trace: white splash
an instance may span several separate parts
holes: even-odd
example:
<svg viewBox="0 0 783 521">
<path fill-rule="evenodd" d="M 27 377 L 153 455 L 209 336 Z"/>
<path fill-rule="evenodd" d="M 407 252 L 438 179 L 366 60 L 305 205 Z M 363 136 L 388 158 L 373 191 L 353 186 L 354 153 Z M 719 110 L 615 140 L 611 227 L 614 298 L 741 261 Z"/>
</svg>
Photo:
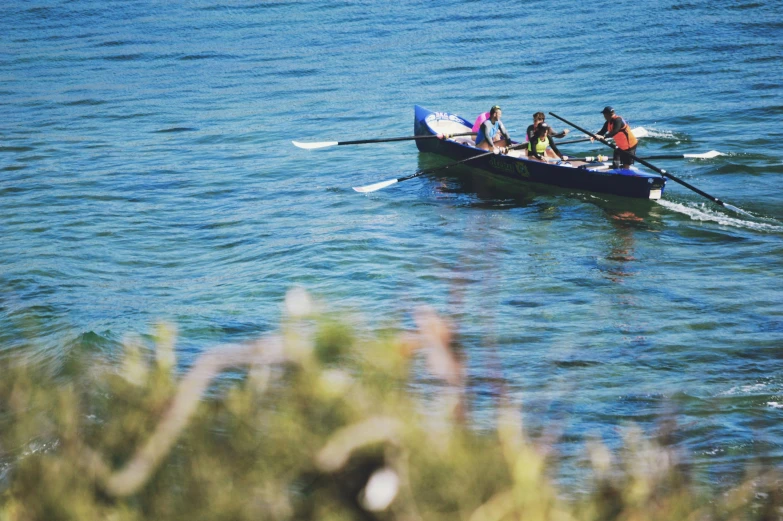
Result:
<svg viewBox="0 0 783 521">
<path fill-rule="evenodd" d="M 673 131 L 657 129 L 646 127 L 644 127 L 646 131 L 646 136 L 653 138 L 666 140 L 679 141 L 680 139 Z"/>
<path fill-rule="evenodd" d="M 783 225 L 779 224 L 774 224 L 735 217 L 721 211 L 710 208 L 705 204 L 691 205 L 687 205 L 662 199 L 656 201 L 662 206 L 670 210 L 687 216 L 696 221 L 709 222 L 714 222 L 724 226 L 729 226 L 767 232 L 783 232 Z"/>
<path fill-rule="evenodd" d="M 778 402 L 774 401 L 770 401 L 772 402 L 767 402 L 767 405 L 771 407 L 776 408 L 783 409 L 783 403 Z"/>
<path fill-rule="evenodd" d="M 736 386 L 726 391 L 719 393 L 719 397 L 721 395 L 735 396 L 733 395 L 748 395 L 759 394 L 767 390 L 769 384 L 763 383 L 758 383 L 756 384 L 747 385 L 741 386 Z"/>
</svg>

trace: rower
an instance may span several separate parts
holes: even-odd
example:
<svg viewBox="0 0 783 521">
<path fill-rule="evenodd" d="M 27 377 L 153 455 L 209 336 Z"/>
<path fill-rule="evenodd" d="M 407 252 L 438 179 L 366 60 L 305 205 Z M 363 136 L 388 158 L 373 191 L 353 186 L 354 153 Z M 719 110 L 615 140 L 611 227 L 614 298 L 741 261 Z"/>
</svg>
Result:
<svg viewBox="0 0 783 521">
<path fill-rule="evenodd" d="M 558 157 L 562 160 L 566 160 L 569 158 L 560 153 L 555 144 L 553 139 L 549 136 L 550 128 L 546 123 L 540 123 L 535 130 L 533 139 L 528 144 L 528 158 L 535 158 L 542 161 L 547 161 L 546 157 L 550 149 Z"/>
<path fill-rule="evenodd" d="M 622 117 L 616 114 L 614 110 L 610 105 L 601 110 L 605 120 L 604 126 L 595 134 L 604 138 L 613 138 L 615 143 L 613 158 L 613 167 L 627 169 L 634 164 L 634 158 L 638 143 L 637 139 L 630 127 Z"/>
<path fill-rule="evenodd" d="M 511 144 L 511 139 L 505 127 L 501 121 L 502 111 L 499 106 L 495 105 L 489 111 L 490 118 L 481 123 L 476 138 L 476 147 L 484 150 L 507 153 L 507 147 Z"/>
<path fill-rule="evenodd" d="M 533 114 L 533 124 L 527 127 L 526 134 L 526 141 L 529 142 L 533 139 L 535 132 L 536 128 L 541 124 L 545 124 L 545 114 L 542 112 L 537 112 Z M 569 132 L 568 128 L 559 133 L 555 133 L 553 129 L 549 126 L 549 136 L 559 138 L 565 137 Z"/>
</svg>

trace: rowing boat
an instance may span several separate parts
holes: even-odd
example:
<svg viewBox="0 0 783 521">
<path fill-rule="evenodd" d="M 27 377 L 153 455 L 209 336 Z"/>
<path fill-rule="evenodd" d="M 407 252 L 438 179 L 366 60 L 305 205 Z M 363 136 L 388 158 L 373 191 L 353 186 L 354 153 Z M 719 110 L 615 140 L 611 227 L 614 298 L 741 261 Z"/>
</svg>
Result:
<svg viewBox="0 0 783 521">
<path fill-rule="evenodd" d="M 460 136 L 446 139 L 417 139 L 416 143 L 419 150 L 461 160 L 481 154 L 486 155 L 469 162 L 472 166 L 505 178 L 523 182 L 541 183 L 566 188 L 613 194 L 628 197 L 657 200 L 661 198 L 666 179 L 660 175 L 643 172 L 634 166 L 627 169 L 615 169 L 610 162 L 577 160 L 561 161 L 555 158 L 544 161 L 527 158 L 526 153 L 522 148 L 509 150 L 508 154 L 486 154 L 485 150 L 476 148 L 471 136 Z M 470 132 L 472 123 L 460 116 L 444 112 L 435 112 L 416 105 L 415 110 L 414 134 L 418 136 L 445 134 L 451 135 Z"/>
</svg>

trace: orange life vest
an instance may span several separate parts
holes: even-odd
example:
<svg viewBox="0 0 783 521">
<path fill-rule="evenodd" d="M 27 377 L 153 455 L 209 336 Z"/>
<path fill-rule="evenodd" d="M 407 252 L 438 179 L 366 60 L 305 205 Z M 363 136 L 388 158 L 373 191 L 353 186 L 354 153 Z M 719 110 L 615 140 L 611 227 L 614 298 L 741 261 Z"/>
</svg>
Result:
<svg viewBox="0 0 783 521">
<path fill-rule="evenodd" d="M 622 150 L 627 150 L 637 145 L 638 141 L 631 130 L 628 124 L 626 124 L 623 129 L 613 136 L 616 146 Z M 613 124 L 614 118 L 608 122 L 607 129 L 607 133 L 611 133 L 613 129 Z"/>
</svg>

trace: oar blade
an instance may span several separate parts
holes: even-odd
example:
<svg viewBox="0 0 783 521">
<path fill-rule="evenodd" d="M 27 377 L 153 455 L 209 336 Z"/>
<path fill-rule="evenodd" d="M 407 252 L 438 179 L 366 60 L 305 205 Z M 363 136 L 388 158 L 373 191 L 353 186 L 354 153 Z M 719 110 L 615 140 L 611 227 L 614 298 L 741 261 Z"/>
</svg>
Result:
<svg viewBox="0 0 783 521">
<path fill-rule="evenodd" d="M 338 142 L 324 142 L 304 143 L 296 141 L 291 141 L 295 146 L 304 149 L 317 149 L 332 146 L 338 145 Z"/>
<path fill-rule="evenodd" d="M 749 217 L 754 217 L 752 214 L 735 206 L 721 201 L 722 202 L 720 202 L 722 206 L 739 214 Z"/>
<path fill-rule="evenodd" d="M 633 158 L 637 160 L 642 164 L 662 175 L 678 183 L 712 201 L 727 207 L 735 211 L 745 212 L 744 211 L 736 207 L 729 205 L 712 196 L 679 178 L 651 164 L 644 159 L 638 157 L 633 154 L 627 153 Z M 549 112 L 550 115 L 579 130 L 588 135 L 593 135 L 592 133 L 565 119 L 552 112 Z M 601 140 L 605 143 L 607 141 Z"/>
<path fill-rule="evenodd" d="M 684 154 L 685 159 L 686 158 L 709 159 L 724 155 L 723 153 L 713 150 L 708 152 L 700 154 Z"/>
<path fill-rule="evenodd" d="M 361 193 L 367 193 L 376 191 L 384 188 L 393 184 L 397 183 L 398 181 L 397 179 L 389 180 L 373 184 L 360 187 L 353 187 L 354 190 Z"/>
</svg>

